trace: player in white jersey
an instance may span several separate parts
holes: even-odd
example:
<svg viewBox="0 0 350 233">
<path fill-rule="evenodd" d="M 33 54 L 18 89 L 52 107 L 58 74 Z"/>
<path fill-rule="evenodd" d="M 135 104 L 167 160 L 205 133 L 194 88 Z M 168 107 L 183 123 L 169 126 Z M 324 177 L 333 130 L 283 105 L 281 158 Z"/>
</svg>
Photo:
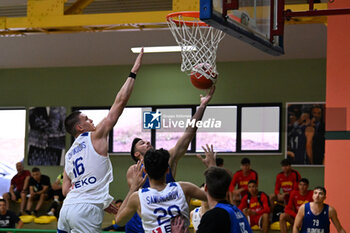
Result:
<svg viewBox="0 0 350 233">
<path fill-rule="evenodd" d="M 169 165 L 168 164 L 170 155 L 168 151 L 163 149 L 157 150 L 151 149 L 145 153 L 143 164 L 144 164 L 144 169 L 149 178 L 150 183 L 150 187 L 146 188 L 138 189 L 146 179 L 146 175 L 143 179 L 140 160 L 131 172 L 134 178 L 129 191 L 116 217 L 116 223 L 119 225 L 123 225 L 137 212 L 141 217 L 143 227 L 146 233 L 156 232 L 159 233 L 171 232 L 171 219 L 179 215 L 183 216 L 185 220 L 185 226 L 189 226 L 189 210 L 188 203 L 191 198 L 195 198 L 206 201 L 206 197 L 205 192 L 195 185 L 188 182 L 176 182 L 166 183 L 166 175 L 169 169 Z"/>
<path fill-rule="evenodd" d="M 109 185 L 113 180 L 113 175 L 111 163 L 108 154 L 108 135 L 116 123 L 122 113 L 133 90 L 136 74 L 140 68 L 143 55 L 143 49 L 136 60 L 129 76 L 119 91 L 111 108 L 107 116 L 95 127 L 92 120 L 80 112 L 73 112 L 65 120 L 66 131 L 76 138 L 73 144 L 66 154 L 65 159 L 65 166 L 63 178 L 62 191 L 66 198 L 61 209 L 57 232 L 88 233 L 100 232 L 104 211 L 116 214 L 117 210 L 111 203 L 113 199 L 109 194 Z"/>
</svg>

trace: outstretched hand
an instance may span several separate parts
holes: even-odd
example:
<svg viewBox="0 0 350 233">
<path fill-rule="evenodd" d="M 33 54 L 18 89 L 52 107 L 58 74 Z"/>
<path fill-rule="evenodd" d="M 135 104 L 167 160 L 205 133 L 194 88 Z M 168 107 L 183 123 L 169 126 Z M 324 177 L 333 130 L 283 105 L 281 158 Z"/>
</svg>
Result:
<svg viewBox="0 0 350 233">
<path fill-rule="evenodd" d="M 208 91 L 206 96 L 200 95 L 200 104 L 206 106 L 208 104 L 212 97 L 215 91 L 215 87 L 216 89 L 215 85 L 212 85 L 212 86 Z"/>
<path fill-rule="evenodd" d="M 209 146 L 210 145 L 206 144 L 206 148 L 202 146 L 203 151 L 204 149 L 205 154 L 205 158 L 201 157 L 203 156 L 199 154 L 196 155 L 208 169 L 210 167 L 216 166 L 216 152 L 214 152 L 212 144 L 209 148 Z"/>
<path fill-rule="evenodd" d="M 115 205 L 113 201 L 106 209 L 103 210 L 107 212 L 107 213 L 114 214 L 114 215 L 118 213 L 118 209 Z"/>
<path fill-rule="evenodd" d="M 177 216 L 171 220 L 171 232 L 174 233 L 188 233 L 188 229 L 184 226 L 184 221 L 183 216 L 179 215 Z"/>
<path fill-rule="evenodd" d="M 135 167 L 134 165 L 131 171 L 131 177 L 133 178 L 131 183 L 130 186 L 130 190 L 136 191 L 145 183 L 148 176 L 147 173 L 143 178 L 142 175 L 143 173 L 141 165 L 142 165 L 142 162 L 139 160 L 136 165 Z"/>
<path fill-rule="evenodd" d="M 135 73 L 136 74 L 139 70 L 141 65 L 144 52 L 144 48 L 142 48 L 139 55 L 138 56 L 135 61 L 133 68 L 132 67 L 131 72 Z"/>
</svg>

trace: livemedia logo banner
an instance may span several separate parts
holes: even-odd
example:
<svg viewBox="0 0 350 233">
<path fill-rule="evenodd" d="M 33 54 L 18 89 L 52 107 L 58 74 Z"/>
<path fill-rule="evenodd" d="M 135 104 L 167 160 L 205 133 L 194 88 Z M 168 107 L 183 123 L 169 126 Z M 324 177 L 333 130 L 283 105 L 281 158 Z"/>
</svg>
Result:
<svg viewBox="0 0 350 233">
<path fill-rule="evenodd" d="M 207 109 L 205 114 L 201 120 L 192 119 L 191 109 L 183 109 L 157 109 L 157 111 L 143 111 L 142 115 L 143 123 L 143 127 L 142 131 L 146 131 L 150 129 L 157 129 L 157 132 L 184 132 L 186 128 L 190 127 L 194 128 L 197 127 L 198 131 L 205 132 L 236 132 L 236 122 L 235 118 L 236 112 L 231 109 L 220 108 L 214 109 Z"/>
</svg>

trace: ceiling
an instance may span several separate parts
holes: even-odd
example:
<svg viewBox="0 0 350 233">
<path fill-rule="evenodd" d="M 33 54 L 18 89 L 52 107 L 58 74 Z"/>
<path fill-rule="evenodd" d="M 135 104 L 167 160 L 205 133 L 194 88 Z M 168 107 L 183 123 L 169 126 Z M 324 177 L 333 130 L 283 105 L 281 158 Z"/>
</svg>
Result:
<svg viewBox="0 0 350 233">
<path fill-rule="evenodd" d="M 48 67 L 83 66 L 120 65 L 121 64 L 132 64 L 134 60 L 135 56 L 129 48 L 133 47 L 146 46 L 177 45 L 169 30 L 162 30 L 134 31 L 100 32 L 89 32 L 58 34 L 44 34 L 30 35 L 19 37 L 0 37 L 0 68 Z M 287 25 L 285 29 L 285 55 L 275 57 L 264 53 L 249 45 L 227 35 L 220 44 L 217 54 L 217 62 L 234 61 L 265 60 L 282 59 L 326 58 L 326 41 L 327 29 L 325 25 L 321 24 L 304 24 L 302 25 Z M 148 54 L 144 57 L 144 64 L 173 63 L 181 63 L 181 57 L 179 53 L 166 53 Z"/>
<path fill-rule="evenodd" d="M 19 37 L 0 37 L 0 68 L 58 67 L 83 66 L 94 66 L 111 65 L 132 64 L 136 55 L 130 51 L 130 47 L 149 46 L 176 45 L 174 38 L 168 29 L 153 29 L 149 30 L 96 32 L 90 32 L 24 35 Z M 266 54 L 251 46 L 227 35 L 220 44 L 217 54 L 217 62 L 262 60 L 285 59 L 322 58 L 326 58 L 326 49 L 327 27 L 323 24 L 300 24 L 298 25 L 286 25 L 284 41 L 285 47 L 285 55 L 277 57 Z M 144 63 L 148 64 L 181 63 L 181 53 L 158 53 L 156 54 L 147 54 L 144 58 Z M 5 12 L 4 9 L 14 14 L 16 7 L 25 7 L 27 0 L 0 0 L 0 16 L 4 16 Z M 168 8 L 170 0 L 132 0 L 124 1 L 118 0 L 117 2 L 127 2 L 137 8 L 142 1 L 152 2 L 160 7 Z M 99 4 L 109 4 L 112 0 L 96 0 L 86 10 L 96 13 Z M 20 10 L 14 16 L 22 15 L 24 13 Z M 75 0 L 68 0 L 65 4 L 71 4 Z M 292 4 L 297 0 L 287 0 Z M 162 5 L 156 2 L 169 2 Z M 105 5 L 102 9 L 109 9 Z"/>
</svg>

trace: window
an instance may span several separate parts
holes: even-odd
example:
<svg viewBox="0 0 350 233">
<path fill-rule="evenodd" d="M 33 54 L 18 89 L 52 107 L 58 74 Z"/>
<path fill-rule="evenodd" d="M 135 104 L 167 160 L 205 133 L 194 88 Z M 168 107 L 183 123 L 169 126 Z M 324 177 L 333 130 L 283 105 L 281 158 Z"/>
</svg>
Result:
<svg viewBox="0 0 350 233">
<path fill-rule="evenodd" d="M 112 152 L 125 152 L 130 153 L 131 144 L 134 138 L 137 137 L 141 138 L 146 141 L 151 141 L 151 130 L 142 130 L 142 115 L 143 111 L 151 111 L 151 108 L 130 107 L 125 108 L 116 125 L 113 129 L 113 147 Z"/>
<path fill-rule="evenodd" d="M 208 122 L 213 124 L 214 121 L 220 121 L 222 125 L 220 128 L 212 128 L 208 129 L 204 128 L 199 128 L 197 132 L 196 141 L 196 152 L 203 152 L 202 146 L 209 145 L 213 145 L 216 152 L 236 152 L 237 118 L 237 106 L 208 106 L 203 116 L 203 121 Z"/>
<path fill-rule="evenodd" d="M 242 151 L 278 151 L 280 148 L 280 107 L 274 106 L 269 107 L 267 106 L 263 106 L 261 107 L 242 107 L 242 122 L 241 147 Z"/>
<path fill-rule="evenodd" d="M 89 119 L 93 120 L 93 122 L 95 126 L 99 124 L 107 115 L 109 111 L 108 109 L 79 109 L 79 111 L 88 116 Z"/>
<path fill-rule="evenodd" d="M 175 146 L 180 137 L 182 136 L 186 128 L 186 122 L 191 119 L 192 115 L 192 108 L 157 108 L 161 114 L 161 120 L 162 128 L 156 130 L 156 141 L 155 145 L 157 149 L 159 148 L 170 149 Z M 191 150 L 191 142 L 190 144 L 187 150 Z"/>
<path fill-rule="evenodd" d="M 203 116 L 202 122 L 202 126 L 198 128 L 197 133 L 192 141 L 189 145 L 187 152 L 194 153 L 203 152 L 202 146 L 213 144 L 215 152 L 228 153 L 270 153 L 281 152 L 281 125 L 281 104 L 239 104 L 237 105 L 214 105 L 208 106 Z M 174 147 L 189 125 L 192 121 L 192 117 L 195 113 L 198 106 L 192 105 L 187 105 L 183 106 L 162 106 L 126 107 L 113 130 L 110 134 L 109 152 L 118 153 L 129 154 L 132 141 L 136 136 L 150 142 L 156 148 L 170 149 Z M 160 128 L 144 129 L 144 112 L 157 112 L 161 113 L 159 120 Z M 102 109 L 82 109 L 80 110 L 94 120 L 95 125 L 108 114 L 108 108 Z"/>
<path fill-rule="evenodd" d="M 11 178 L 16 174 L 16 163 L 24 160 L 24 156 L 25 130 L 26 116 L 26 109 L 0 109 L 0 196 L 9 190 Z"/>
<path fill-rule="evenodd" d="M 139 137 L 147 141 L 151 141 L 151 130 L 142 130 L 142 111 L 151 111 L 151 107 L 125 107 L 122 114 L 119 118 L 116 125 L 114 127 L 109 136 L 109 152 L 118 153 L 129 153 L 132 141 L 135 137 Z M 75 107 L 73 110 L 78 110 L 87 115 L 91 119 L 92 119 L 95 126 L 103 119 L 108 115 L 110 109 L 104 108 L 96 108 L 90 109 L 84 108 L 80 109 Z"/>
</svg>

